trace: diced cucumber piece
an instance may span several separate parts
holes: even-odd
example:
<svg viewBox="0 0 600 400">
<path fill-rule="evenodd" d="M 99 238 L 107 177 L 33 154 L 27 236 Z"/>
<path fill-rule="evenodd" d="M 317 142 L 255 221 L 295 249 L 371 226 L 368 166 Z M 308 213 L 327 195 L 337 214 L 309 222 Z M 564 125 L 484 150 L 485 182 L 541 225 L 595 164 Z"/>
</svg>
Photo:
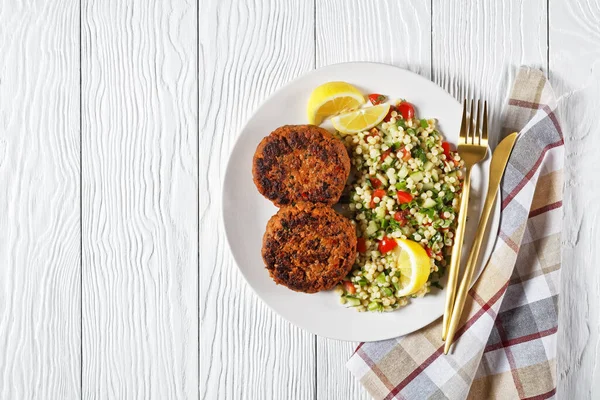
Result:
<svg viewBox="0 0 600 400">
<path fill-rule="evenodd" d="M 403 235 L 408 236 L 410 233 L 410 227 L 406 226 L 405 227 L 401 227 L 400 230 L 401 231 Z"/>
<path fill-rule="evenodd" d="M 377 180 L 378 178 L 384 186 L 387 185 L 388 181 L 388 179 L 385 175 L 378 173 L 376 175 Z"/>
<path fill-rule="evenodd" d="M 403 164 L 399 172 L 398 173 L 398 177 L 402 179 L 403 179 L 408 175 L 408 171 L 409 172 L 407 167 L 406 164 Z"/>
<path fill-rule="evenodd" d="M 394 282 L 393 284 L 396 290 L 399 291 L 401 288 L 399 283 L 398 282 Z"/>
<path fill-rule="evenodd" d="M 432 179 L 436 182 L 440 181 L 439 180 L 439 176 L 436 169 L 434 169 L 431 171 Z"/>
<path fill-rule="evenodd" d="M 434 188 L 434 184 L 432 182 L 428 182 L 423 184 L 423 189 L 426 190 L 432 190 Z"/>
<path fill-rule="evenodd" d="M 370 311 L 379 311 L 381 309 L 381 305 L 379 303 L 375 302 L 371 302 L 370 304 L 369 302 L 368 309 Z"/>
<path fill-rule="evenodd" d="M 385 219 L 380 220 L 380 225 L 382 229 L 386 229 L 389 224 L 389 220 L 384 218 Z"/>
<path fill-rule="evenodd" d="M 377 283 L 382 284 L 386 283 L 386 275 L 384 273 L 380 273 L 375 280 L 376 280 Z"/>
<path fill-rule="evenodd" d="M 346 296 L 346 300 L 349 307 L 355 307 L 361 305 L 361 303 L 360 299 L 354 297 Z"/>
<path fill-rule="evenodd" d="M 419 213 L 415 213 L 414 216 L 418 224 L 421 225 L 425 216 L 423 214 Z"/>
<path fill-rule="evenodd" d="M 422 181 L 423 177 L 423 176 L 422 172 L 418 171 L 411 174 L 410 173 L 410 178 L 416 183 Z"/>
<path fill-rule="evenodd" d="M 384 295 L 390 297 L 388 296 L 392 296 L 393 292 L 390 288 L 386 287 L 385 287 L 381 289 L 381 291 Z"/>
<path fill-rule="evenodd" d="M 457 171 L 455 170 L 456 171 L 452 171 L 446 175 L 449 177 L 452 177 L 457 178 Z"/>
<path fill-rule="evenodd" d="M 427 161 L 424 165 L 424 170 L 427 171 L 431 171 L 433 169 L 434 165 L 431 161 Z"/>
<path fill-rule="evenodd" d="M 378 228 L 375 222 L 376 221 L 369 221 L 369 223 L 366 230 L 367 235 L 371 236 L 377 232 Z"/>
<path fill-rule="evenodd" d="M 432 198 L 429 198 L 425 199 L 422 205 L 423 208 L 431 208 L 435 206 L 436 204 L 435 200 L 432 199 Z"/>
</svg>

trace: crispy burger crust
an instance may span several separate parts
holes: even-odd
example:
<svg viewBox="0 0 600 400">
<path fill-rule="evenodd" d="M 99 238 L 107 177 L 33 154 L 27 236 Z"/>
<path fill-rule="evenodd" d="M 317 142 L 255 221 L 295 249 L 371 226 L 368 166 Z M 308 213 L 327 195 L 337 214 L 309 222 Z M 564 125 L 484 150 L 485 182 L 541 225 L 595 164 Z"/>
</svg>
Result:
<svg viewBox="0 0 600 400">
<path fill-rule="evenodd" d="M 334 137 L 326 130 L 313 125 L 287 125 L 278 128 L 260 142 L 254 155 L 252 171 L 255 184 L 261 194 L 278 206 L 288 205 L 298 201 L 308 201 L 333 205 L 339 200 L 350 171 L 350 160 L 346 149 L 342 141 Z"/>
<path fill-rule="evenodd" d="M 271 277 L 277 283 L 299 292 L 313 293 L 333 288 L 349 273 L 355 260 L 357 240 L 354 227 L 349 220 L 338 214 L 331 208 L 322 204 L 301 202 L 293 206 L 282 207 L 269 221 L 263 239 L 262 256 Z"/>
</svg>

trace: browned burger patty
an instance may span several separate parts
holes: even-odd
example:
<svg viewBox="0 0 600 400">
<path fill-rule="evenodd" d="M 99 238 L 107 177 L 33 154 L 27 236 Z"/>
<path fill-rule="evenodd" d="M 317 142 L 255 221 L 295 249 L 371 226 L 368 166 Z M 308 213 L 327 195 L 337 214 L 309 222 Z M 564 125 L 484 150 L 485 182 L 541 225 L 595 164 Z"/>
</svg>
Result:
<svg viewBox="0 0 600 400">
<path fill-rule="evenodd" d="M 262 256 L 270 275 L 275 282 L 296 291 L 310 293 L 331 289 L 347 275 L 355 261 L 357 240 L 354 227 L 349 220 L 338 214 L 331 208 L 322 204 L 301 202 L 293 206 L 282 207 L 269 221 L 263 239 Z"/>
<path fill-rule="evenodd" d="M 291 204 L 297 201 L 306 201 L 322 203 L 331 205 L 336 203 L 340 198 L 350 171 L 350 159 L 342 141 L 334 137 L 326 130 L 313 125 L 287 125 L 279 128 L 263 139 L 258 146 L 254 155 L 252 172 L 254 181 L 260 193 L 278 206 Z"/>
</svg>

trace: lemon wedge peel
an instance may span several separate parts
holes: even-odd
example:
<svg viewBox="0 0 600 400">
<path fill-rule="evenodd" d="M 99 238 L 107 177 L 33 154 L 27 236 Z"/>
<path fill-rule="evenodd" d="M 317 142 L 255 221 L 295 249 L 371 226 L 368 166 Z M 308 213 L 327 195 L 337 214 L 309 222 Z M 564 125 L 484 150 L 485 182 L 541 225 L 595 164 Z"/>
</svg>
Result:
<svg viewBox="0 0 600 400">
<path fill-rule="evenodd" d="M 430 260 L 425 249 L 416 242 L 404 239 L 397 239 L 398 245 L 394 250 L 396 256 L 397 268 L 401 274 L 399 280 L 402 287 L 397 292 L 397 296 L 402 297 L 408 296 L 417 292 L 426 284 L 430 274 Z"/>
<path fill-rule="evenodd" d="M 309 99 L 307 107 L 307 117 L 310 124 L 320 125 L 325 118 L 342 113 L 358 109 L 362 105 L 366 102 L 364 95 L 355 87 L 346 82 L 335 81 L 323 84 L 314 89 Z"/>
<path fill-rule="evenodd" d="M 380 124 L 389 112 L 390 106 L 389 104 L 382 104 L 361 109 L 340 115 L 332 118 L 332 122 L 335 129 L 342 134 L 353 134 L 368 130 Z"/>
</svg>

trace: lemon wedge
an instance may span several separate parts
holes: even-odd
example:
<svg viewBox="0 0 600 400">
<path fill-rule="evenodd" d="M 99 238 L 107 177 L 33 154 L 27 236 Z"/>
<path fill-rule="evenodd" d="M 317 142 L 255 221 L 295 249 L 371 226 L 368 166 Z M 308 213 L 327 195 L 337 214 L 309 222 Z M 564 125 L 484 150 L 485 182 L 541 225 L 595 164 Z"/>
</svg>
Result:
<svg viewBox="0 0 600 400">
<path fill-rule="evenodd" d="M 397 239 L 398 246 L 394 248 L 395 256 L 397 263 L 397 268 L 401 275 L 399 279 L 397 290 L 397 296 L 403 297 L 408 296 L 417 292 L 424 286 L 428 279 L 430 274 L 430 260 L 424 248 L 416 242 L 404 239 Z"/>
<path fill-rule="evenodd" d="M 361 132 L 372 128 L 379 124 L 385 118 L 388 113 L 390 108 L 390 104 L 380 104 L 380 105 L 369 107 L 348 113 L 332 118 L 332 122 L 335 129 L 344 134 L 351 134 Z"/>
<path fill-rule="evenodd" d="M 308 120 L 310 124 L 320 125 L 324 118 L 348 111 L 355 110 L 365 103 L 365 99 L 361 92 L 356 88 L 348 83 L 339 81 L 341 82 L 329 82 L 319 86 L 313 90 L 308 102 L 307 111 Z"/>
</svg>

